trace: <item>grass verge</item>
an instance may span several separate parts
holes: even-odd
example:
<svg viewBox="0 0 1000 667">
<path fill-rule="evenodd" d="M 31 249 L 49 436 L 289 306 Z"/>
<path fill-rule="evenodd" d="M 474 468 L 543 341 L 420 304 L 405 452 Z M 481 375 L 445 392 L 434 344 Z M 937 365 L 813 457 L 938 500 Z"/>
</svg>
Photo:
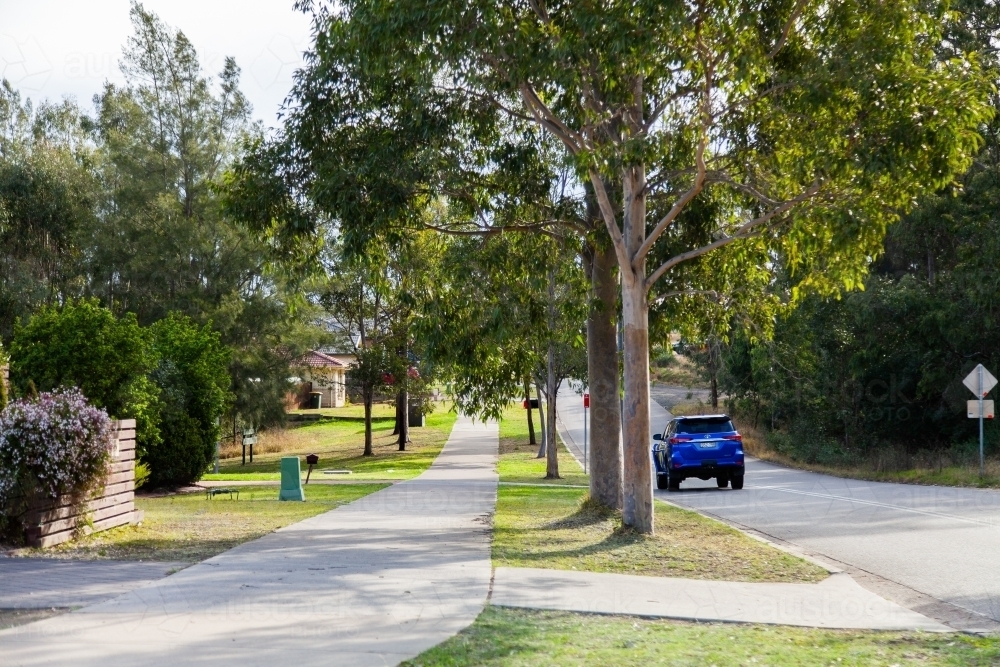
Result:
<svg viewBox="0 0 1000 667">
<path fill-rule="evenodd" d="M 696 624 L 659 620 L 487 607 L 475 623 L 454 637 L 403 664 L 408 667 L 520 666 L 535 665 L 607 665 L 645 667 L 649 665 L 699 666 L 774 665 L 833 665 L 840 667 L 907 665 L 980 667 L 1000 663 L 1000 639 L 949 635 L 820 630 L 803 628 L 721 624 Z"/>
<path fill-rule="evenodd" d="M 306 502 L 278 502 L 278 486 L 243 487 L 236 501 L 220 495 L 210 501 L 201 493 L 180 494 L 154 498 L 137 498 L 136 505 L 146 513 L 141 525 L 119 527 L 47 549 L 19 549 L 15 555 L 63 558 L 197 562 L 227 550 L 241 543 L 258 538 L 279 528 L 330 510 L 388 486 L 373 483 L 344 485 L 309 485 L 305 487 Z"/>
<path fill-rule="evenodd" d="M 826 578 L 827 572 L 815 565 L 751 538 L 723 524 L 690 511 L 655 502 L 655 534 L 650 536 L 622 529 L 620 515 L 586 502 L 587 493 L 584 489 L 500 486 L 494 523 L 493 559 L 496 566 L 529 567 L 735 581 L 814 582 Z"/>
<path fill-rule="evenodd" d="M 319 466 L 312 472 L 313 478 L 332 478 L 321 473 L 323 469 L 351 470 L 351 475 L 331 477 L 335 479 L 368 480 L 401 480 L 415 477 L 429 467 L 446 443 L 457 417 L 448 404 L 439 405 L 435 411 L 425 417 L 425 426 L 410 428 L 411 441 L 404 452 L 398 451 L 398 445 L 393 434 L 395 407 L 387 404 L 374 405 L 373 434 L 374 456 L 363 457 L 364 441 L 363 406 L 351 406 L 321 411 L 332 419 L 290 427 L 280 431 L 262 433 L 253 462 L 242 465 L 238 450 L 230 449 L 233 457 L 220 460 L 220 474 L 206 474 L 203 479 L 209 481 L 255 481 L 280 479 L 280 460 L 282 456 L 316 454 L 320 457 Z"/>
<path fill-rule="evenodd" d="M 494 523 L 493 556 L 495 566 L 528 567 L 736 581 L 817 582 L 829 575 L 824 569 L 747 536 L 715 520 L 660 502 L 655 502 L 655 535 L 649 536 L 622 529 L 620 514 L 589 504 L 587 488 L 566 488 L 567 483 L 589 487 L 589 478 L 563 448 L 560 453 L 561 480 L 544 480 L 545 460 L 533 459 L 538 447 L 527 444 L 527 432 L 521 407 L 508 409 L 500 426 L 500 458 L 498 466 L 501 483 L 533 484 L 529 486 L 500 485 Z"/>
<path fill-rule="evenodd" d="M 510 483 L 542 483 L 556 485 L 589 485 L 589 479 L 576 461 L 561 443 L 559 449 L 559 463 L 560 479 L 544 480 L 546 472 L 546 460 L 537 458 L 539 444 L 530 444 L 526 412 L 520 404 L 511 404 L 505 412 L 500 422 L 499 437 L 499 446 L 500 458 L 498 470 L 502 481 Z M 536 409 L 534 413 L 536 438 L 541 438 Z"/>
</svg>

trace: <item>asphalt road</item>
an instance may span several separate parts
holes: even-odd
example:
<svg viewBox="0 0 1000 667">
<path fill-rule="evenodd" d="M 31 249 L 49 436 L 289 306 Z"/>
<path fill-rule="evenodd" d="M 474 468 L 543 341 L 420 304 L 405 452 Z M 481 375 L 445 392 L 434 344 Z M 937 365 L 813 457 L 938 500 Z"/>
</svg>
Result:
<svg viewBox="0 0 1000 667">
<path fill-rule="evenodd" d="M 744 490 L 718 489 L 714 481 L 685 480 L 678 492 L 655 491 L 658 498 L 700 511 L 798 547 L 810 554 L 839 562 L 934 599 L 1000 622 L 1000 495 L 999 491 L 870 482 L 846 479 L 781 467 L 749 458 Z M 566 439 L 582 441 L 583 403 L 568 389 L 560 394 L 559 406 Z M 660 432 L 670 414 L 656 403 L 651 408 L 652 430 Z"/>
</svg>

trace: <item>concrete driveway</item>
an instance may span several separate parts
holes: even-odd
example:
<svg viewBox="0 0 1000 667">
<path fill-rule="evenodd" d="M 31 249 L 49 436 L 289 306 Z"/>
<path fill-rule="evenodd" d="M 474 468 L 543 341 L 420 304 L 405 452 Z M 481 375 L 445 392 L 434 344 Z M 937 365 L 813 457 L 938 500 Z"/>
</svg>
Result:
<svg viewBox="0 0 1000 667">
<path fill-rule="evenodd" d="M 655 491 L 659 499 L 706 513 L 844 567 L 861 584 L 890 599 L 962 629 L 998 629 L 1000 620 L 1000 495 L 999 491 L 868 482 L 812 473 L 748 459 L 745 490 L 717 489 L 715 481 L 685 480 L 679 492 Z M 561 421 L 566 425 L 564 439 L 582 443 L 583 405 L 568 389 L 560 394 Z M 670 414 L 656 402 L 651 408 L 652 431 L 661 432 Z"/>
</svg>

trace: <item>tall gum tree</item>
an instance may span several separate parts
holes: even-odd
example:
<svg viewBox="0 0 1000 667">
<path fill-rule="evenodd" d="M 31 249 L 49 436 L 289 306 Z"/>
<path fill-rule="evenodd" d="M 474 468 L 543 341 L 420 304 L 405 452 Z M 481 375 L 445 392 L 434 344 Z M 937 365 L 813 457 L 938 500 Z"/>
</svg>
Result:
<svg viewBox="0 0 1000 667">
<path fill-rule="evenodd" d="M 857 287 L 878 250 L 887 225 L 922 192 L 938 189 L 966 168 L 979 143 L 976 127 L 987 117 L 986 92 L 974 60 L 960 52 L 938 57 L 947 5 L 910 0 L 820 2 L 808 0 L 685 2 L 655 0 L 592 2 L 528 0 L 501 3 L 484 0 L 351 0 L 329 7 L 300 2 L 322 19 L 340 23 L 338 39 L 347 39 L 366 70 L 394 76 L 430 70 L 441 95 L 487 102 L 515 117 L 527 117 L 560 141 L 573 159 L 581 179 L 592 184 L 615 254 L 621 283 L 624 332 L 624 523 L 646 533 L 654 531 L 649 451 L 648 330 L 649 297 L 660 279 L 680 265 L 749 239 L 766 241 L 771 266 L 793 275 L 791 299 L 808 290 L 828 293 Z M 723 190 L 735 204 L 732 214 L 718 220 L 707 241 L 695 243 L 654 264 L 648 261 L 655 246 L 679 228 L 684 210 L 704 195 L 716 196 Z M 605 183 L 615 183 L 622 202 L 616 205 Z"/>
</svg>

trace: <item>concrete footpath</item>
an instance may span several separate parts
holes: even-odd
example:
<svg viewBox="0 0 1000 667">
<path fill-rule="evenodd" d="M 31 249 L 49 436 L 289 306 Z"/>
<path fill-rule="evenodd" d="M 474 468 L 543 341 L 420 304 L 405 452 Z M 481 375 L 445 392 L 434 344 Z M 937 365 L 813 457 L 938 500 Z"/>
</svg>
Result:
<svg viewBox="0 0 1000 667">
<path fill-rule="evenodd" d="M 0 558 L 0 609 L 76 608 L 102 602 L 165 577 L 172 572 L 187 567 L 188 563 L 118 561 L 79 561 L 42 558 Z"/>
<path fill-rule="evenodd" d="M 473 621 L 485 605 L 491 577 L 489 516 L 496 504 L 498 431 L 496 425 L 475 424 L 461 416 L 444 450 L 428 470 L 415 479 L 399 483 L 327 513 L 299 522 L 109 601 L 71 613 L 0 632 L 0 664 L 4 666 L 66 665 L 104 667 L 143 665 L 296 665 L 389 665 L 414 656 L 454 635 Z"/>
<path fill-rule="evenodd" d="M 818 584 L 730 582 L 525 568 L 496 568 L 492 603 L 499 606 L 667 618 L 704 622 L 745 622 L 826 628 L 950 632 L 950 628 L 862 589 L 847 573 L 834 574 Z"/>
</svg>

